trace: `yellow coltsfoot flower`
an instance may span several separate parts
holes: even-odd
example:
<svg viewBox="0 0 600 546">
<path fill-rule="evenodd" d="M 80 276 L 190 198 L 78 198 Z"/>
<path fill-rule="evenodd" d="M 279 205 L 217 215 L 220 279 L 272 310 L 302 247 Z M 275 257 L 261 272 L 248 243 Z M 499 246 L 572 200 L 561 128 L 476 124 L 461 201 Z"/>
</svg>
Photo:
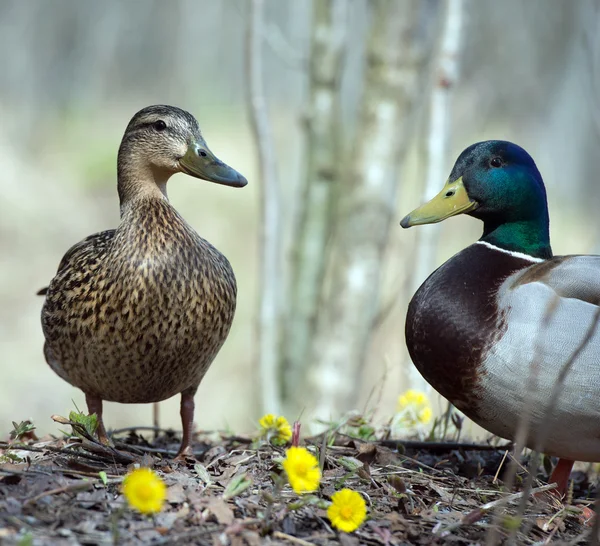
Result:
<svg viewBox="0 0 600 546">
<path fill-rule="evenodd" d="M 408 426 L 426 425 L 431 421 L 433 414 L 429 400 L 426 394 L 420 391 L 410 389 L 399 396 L 398 400 L 397 411 L 401 418 L 399 420 L 404 424 Z"/>
<path fill-rule="evenodd" d="M 309 452 L 306 448 L 300 447 L 291 447 L 286 452 L 286 456 L 283 462 L 283 467 L 287 475 L 290 484 L 292 488 L 297 494 L 301 494 L 317 490 L 319 486 L 321 477 L 321 472 L 316 457 Z"/>
<path fill-rule="evenodd" d="M 327 514 L 333 526 L 341 531 L 349 533 L 354 531 L 360 527 L 366 518 L 367 512 L 365 500 L 358 492 L 345 488 L 331 495 L 332 503 L 327 510 Z"/>
<path fill-rule="evenodd" d="M 143 514 L 150 514 L 159 512 L 161 510 L 166 497 L 166 485 L 158 475 L 149 468 L 140 468 L 134 470 L 127 474 L 123 482 L 122 491 L 129 504 Z"/>
<path fill-rule="evenodd" d="M 284 445 L 292 438 L 292 430 L 290 425 L 286 418 L 282 416 L 276 416 L 273 414 L 266 414 L 259 420 L 259 424 L 262 430 L 262 434 L 266 436 L 269 441 L 276 445 Z"/>
</svg>

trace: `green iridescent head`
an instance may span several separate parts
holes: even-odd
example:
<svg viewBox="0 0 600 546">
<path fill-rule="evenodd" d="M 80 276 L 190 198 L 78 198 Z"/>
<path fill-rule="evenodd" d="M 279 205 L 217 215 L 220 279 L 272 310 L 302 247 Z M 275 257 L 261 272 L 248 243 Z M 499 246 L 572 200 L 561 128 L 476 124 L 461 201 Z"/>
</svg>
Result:
<svg viewBox="0 0 600 546">
<path fill-rule="evenodd" d="M 493 140 L 474 144 L 462 152 L 455 164 L 444 188 L 434 199 L 413 211 L 402 220 L 401 225 L 406 228 L 415 225 L 439 222 L 451 216 L 464 213 L 484 221 L 484 232 L 481 240 L 510 251 L 525 253 L 535 257 L 548 258 L 552 256 L 549 238 L 549 220 L 545 187 L 541 176 L 532 158 L 524 149 L 510 142 Z"/>
</svg>

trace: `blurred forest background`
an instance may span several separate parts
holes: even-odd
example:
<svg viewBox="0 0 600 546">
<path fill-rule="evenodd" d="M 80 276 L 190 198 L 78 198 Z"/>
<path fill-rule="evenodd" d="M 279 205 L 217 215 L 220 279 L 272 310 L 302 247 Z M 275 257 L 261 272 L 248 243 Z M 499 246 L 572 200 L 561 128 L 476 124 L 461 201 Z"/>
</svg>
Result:
<svg viewBox="0 0 600 546">
<path fill-rule="evenodd" d="M 481 224 L 467 217 L 408 231 L 400 230 L 399 219 L 442 187 L 457 155 L 470 143 L 490 138 L 512 140 L 527 149 L 537 162 L 548 188 L 554 253 L 600 253 L 598 161 L 600 126 L 600 0 L 541 0 L 253 0 L 129 0 L 0 0 L 0 367 L 0 435 L 7 434 L 11 420 L 32 419 L 42 433 L 55 429 L 49 415 L 85 407 L 82 394 L 57 377 L 44 362 L 39 314 L 43 300 L 34 293 L 51 279 L 65 250 L 89 234 L 116 226 L 119 220 L 115 157 L 126 123 L 139 108 L 162 102 L 190 110 L 198 119 L 211 150 L 250 180 L 246 189 L 234 191 L 180 175 L 169 181 L 169 199 L 193 227 L 229 257 L 239 281 L 238 309 L 231 334 L 198 391 L 196 417 L 199 427 L 249 431 L 263 411 L 282 411 L 290 419 L 336 418 L 351 409 L 375 408 L 381 421 L 394 412 L 398 394 L 407 387 L 426 388 L 407 357 L 404 339 L 405 306 L 421 281 L 439 264 L 480 236 Z M 107 404 L 104 419 L 109 427 L 151 423 L 152 407 Z M 178 398 L 161 404 L 162 424 L 179 428 Z"/>
</svg>

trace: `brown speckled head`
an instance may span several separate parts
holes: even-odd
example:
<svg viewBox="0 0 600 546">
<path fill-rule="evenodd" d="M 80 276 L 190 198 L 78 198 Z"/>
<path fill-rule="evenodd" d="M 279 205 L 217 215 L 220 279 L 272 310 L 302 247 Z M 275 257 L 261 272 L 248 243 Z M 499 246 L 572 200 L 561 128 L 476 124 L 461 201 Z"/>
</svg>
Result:
<svg viewBox="0 0 600 546">
<path fill-rule="evenodd" d="M 216 183 L 237 187 L 243 187 L 248 183 L 243 176 L 217 158 L 209 149 L 202 135 L 197 121 L 190 113 L 172 106 L 156 105 L 147 107 L 136 113 L 127 126 L 119 149 L 118 160 L 118 188 L 121 206 L 140 195 L 160 192 L 166 197 L 166 183 L 173 174 L 183 172 L 192 176 Z"/>
</svg>

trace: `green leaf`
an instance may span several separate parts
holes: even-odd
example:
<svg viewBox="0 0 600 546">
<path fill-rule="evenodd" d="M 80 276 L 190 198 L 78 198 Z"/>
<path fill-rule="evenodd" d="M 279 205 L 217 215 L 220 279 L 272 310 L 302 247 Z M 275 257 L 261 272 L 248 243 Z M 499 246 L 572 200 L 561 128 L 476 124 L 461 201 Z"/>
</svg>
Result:
<svg viewBox="0 0 600 546">
<path fill-rule="evenodd" d="M 32 546 L 33 544 L 33 536 L 31 532 L 28 532 L 22 536 L 17 543 L 18 545 L 19 546 Z"/>
<path fill-rule="evenodd" d="M 504 528 L 509 531 L 513 530 L 517 530 L 521 527 L 522 520 L 520 517 L 508 515 L 505 515 L 502 522 Z"/>
<path fill-rule="evenodd" d="M 23 436 L 35 430 L 36 427 L 28 420 L 20 422 L 19 424 L 13 421 L 12 423 L 14 428 L 10 433 L 10 440 L 19 440 Z"/>
<path fill-rule="evenodd" d="M 17 464 L 22 462 L 25 460 L 9 450 L 6 450 L 4 454 L 0 456 L 0 463 L 13 463 Z"/>
<path fill-rule="evenodd" d="M 212 482 L 210 475 L 205 467 L 201 464 L 198 463 L 194 465 L 194 469 L 196 473 L 201 480 L 203 482 L 204 482 L 207 486 L 211 484 Z"/>
<path fill-rule="evenodd" d="M 100 471 L 99 474 L 99 476 L 101 480 L 105 486 L 107 485 L 108 481 L 107 475 L 105 471 Z"/>
<path fill-rule="evenodd" d="M 251 486 L 252 480 L 247 477 L 246 473 L 243 473 L 238 476 L 233 477 L 227 486 L 223 495 L 223 499 L 226 500 L 238 496 Z"/>
<path fill-rule="evenodd" d="M 94 435 L 97 429 L 98 425 L 98 419 L 96 414 L 87 415 L 81 412 L 71 411 L 69 414 L 69 420 L 74 423 L 82 425 L 85 430 L 90 436 Z M 75 435 L 82 436 L 78 432 L 74 429 Z"/>
<path fill-rule="evenodd" d="M 359 426 L 358 434 L 359 438 L 363 439 L 364 440 L 369 440 L 375 436 L 375 429 L 373 426 L 366 424 Z"/>
<path fill-rule="evenodd" d="M 353 457 L 342 456 L 337 459 L 337 462 L 341 464 L 346 470 L 351 471 L 355 471 L 364 466 L 362 462 L 357 459 Z"/>
</svg>

